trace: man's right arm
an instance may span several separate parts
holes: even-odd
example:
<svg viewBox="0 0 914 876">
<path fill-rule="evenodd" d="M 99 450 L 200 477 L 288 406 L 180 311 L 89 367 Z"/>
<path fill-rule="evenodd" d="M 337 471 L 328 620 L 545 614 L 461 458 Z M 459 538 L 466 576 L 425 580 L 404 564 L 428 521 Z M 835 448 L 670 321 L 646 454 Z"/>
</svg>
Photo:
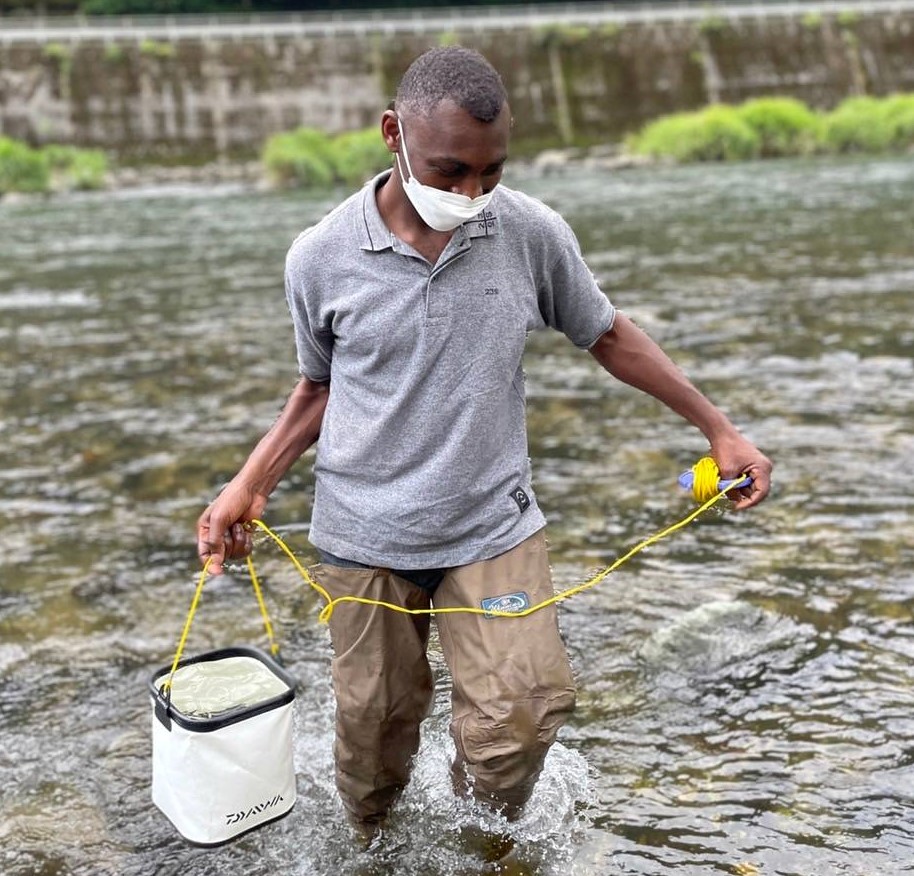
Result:
<svg viewBox="0 0 914 876">
<path fill-rule="evenodd" d="M 202 514 L 197 523 L 198 554 L 202 562 L 211 561 L 209 568 L 211 574 L 220 575 L 224 560 L 245 556 L 251 551 L 251 534 L 243 525 L 262 515 L 270 494 L 295 461 L 318 439 L 331 384 L 315 382 L 303 377 L 296 386 L 275 423 L 258 443 L 239 472 Z"/>
</svg>

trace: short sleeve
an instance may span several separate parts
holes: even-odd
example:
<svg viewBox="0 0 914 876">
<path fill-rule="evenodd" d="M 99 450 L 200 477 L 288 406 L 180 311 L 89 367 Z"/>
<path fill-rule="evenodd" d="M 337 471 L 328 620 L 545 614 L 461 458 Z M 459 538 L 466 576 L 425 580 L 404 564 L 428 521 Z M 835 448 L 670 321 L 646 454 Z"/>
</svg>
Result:
<svg viewBox="0 0 914 876">
<path fill-rule="evenodd" d="M 302 244 L 304 233 L 293 245 L 287 256 L 285 268 L 285 290 L 288 307 L 292 316 L 299 371 L 302 376 L 316 382 L 326 382 L 330 380 L 333 345 L 332 327 L 323 321 L 319 290 L 315 282 L 309 281 L 305 266 L 306 258 Z"/>
<path fill-rule="evenodd" d="M 546 324 L 562 332 L 579 348 L 588 349 L 614 324 L 615 309 L 599 285 L 583 258 L 577 238 L 567 223 L 555 213 L 556 222 L 549 249 L 549 261 L 538 291 L 538 301 L 541 314 Z"/>
</svg>

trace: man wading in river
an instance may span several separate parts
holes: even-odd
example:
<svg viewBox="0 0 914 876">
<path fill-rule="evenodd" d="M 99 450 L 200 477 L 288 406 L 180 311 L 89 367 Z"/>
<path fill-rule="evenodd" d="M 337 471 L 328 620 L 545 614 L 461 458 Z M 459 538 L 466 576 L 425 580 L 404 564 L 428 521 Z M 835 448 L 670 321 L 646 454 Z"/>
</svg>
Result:
<svg viewBox="0 0 914 876">
<path fill-rule="evenodd" d="M 225 559 L 244 556 L 252 545 L 243 523 L 262 516 L 269 496 L 291 465 L 317 440 L 315 498 L 309 537 L 321 559 L 313 574 L 332 596 L 355 595 L 415 608 L 538 604 L 553 594 L 541 511 L 532 487 L 526 437 L 522 354 L 528 332 L 549 326 L 562 332 L 616 378 L 654 396 L 703 432 L 724 477 L 748 472 L 754 480 L 735 497 L 736 508 L 752 507 L 768 494 L 771 463 L 694 387 L 655 344 L 610 304 L 585 264 L 569 225 L 544 204 L 499 184 L 508 154 L 511 115 L 502 81 L 482 55 L 450 46 L 422 54 L 403 76 L 393 108 L 383 113 L 380 131 L 394 159 L 392 167 L 295 240 L 286 260 L 286 293 L 294 324 L 301 378 L 273 427 L 198 522 L 198 553 L 217 575 Z M 436 615 L 443 654 L 453 678 L 451 731 L 456 745 L 453 784 L 515 818 L 529 797 L 548 750 L 574 705 L 574 685 L 553 605 L 521 619 L 490 619 L 466 613 Z M 430 618 L 346 602 L 331 615 L 332 675 L 337 704 L 335 756 L 338 791 L 355 822 L 369 828 L 382 821 L 407 781 L 422 722 L 433 701 L 433 681 L 426 655 Z"/>
</svg>

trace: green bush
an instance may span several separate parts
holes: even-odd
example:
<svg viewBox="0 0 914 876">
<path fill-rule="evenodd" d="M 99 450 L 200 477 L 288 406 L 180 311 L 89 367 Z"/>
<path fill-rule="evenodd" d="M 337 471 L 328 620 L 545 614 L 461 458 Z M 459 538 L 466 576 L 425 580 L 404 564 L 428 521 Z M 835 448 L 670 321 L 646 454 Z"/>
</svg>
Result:
<svg viewBox="0 0 914 876">
<path fill-rule="evenodd" d="M 81 149 L 69 146 L 52 145 L 41 149 L 34 149 L 23 143 L 7 138 L 0 137 L 0 194 L 13 191 L 31 193 L 55 190 L 75 190 L 98 189 L 104 186 L 108 168 L 107 159 L 102 151 Z"/>
<path fill-rule="evenodd" d="M 882 153 L 914 150 L 914 94 L 897 94 L 885 98 L 857 97 L 847 99 L 830 113 L 817 113 L 797 100 L 782 97 L 760 98 L 735 107 L 716 105 L 696 112 L 675 114 L 655 120 L 627 139 L 626 148 L 631 153 L 680 161 L 739 160 L 756 157 L 807 155 L 814 152 L 835 153 Z"/>
<path fill-rule="evenodd" d="M 826 151 L 838 153 L 868 153 L 909 150 L 914 146 L 914 94 L 896 94 L 886 98 L 858 97 L 846 100 L 823 119 L 822 142 Z"/>
<path fill-rule="evenodd" d="M 890 131 L 890 142 L 893 149 L 906 151 L 914 149 L 914 94 L 896 94 L 884 99 L 884 107 L 886 118 Z"/>
<path fill-rule="evenodd" d="M 800 100 L 783 97 L 751 99 L 737 108 L 738 117 L 758 135 L 761 156 L 768 157 L 810 154 L 816 149 L 819 137 L 820 118 Z"/>
<path fill-rule="evenodd" d="M 884 101 L 871 97 L 857 97 L 846 100 L 824 117 L 822 131 L 822 143 L 826 151 L 837 153 L 850 153 L 854 152 L 877 153 L 890 149 L 893 135 L 884 105 Z"/>
<path fill-rule="evenodd" d="M 275 135 L 268 140 L 264 148 L 262 158 L 270 181 L 281 186 L 297 185 L 318 187 L 341 183 L 352 185 L 360 184 L 379 171 L 390 165 L 391 159 L 377 127 L 331 137 L 315 129 L 301 128 L 294 131 Z"/>
<path fill-rule="evenodd" d="M 331 151 L 330 141 L 326 134 L 314 129 L 300 128 L 294 131 L 275 135 L 268 140 L 263 151 L 263 161 L 270 179 L 274 184 L 283 185 L 296 184 L 310 186 L 328 186 L 334 182 L 335 175 Z"/>
<path fill-rule="evenodd" d="M 50 170 L 48 161 L 46 156 L 23 143 L 4 137 L 0 137 L 0 194 L 11 192 L 45 192 L 50 188 Z"/>
<path fill-rule="evenodd" d="M 760 137 L 739 115 L 735 108 L 723 105 L 714 105 L 696 112 L 681 113 L 661 118 L 647 125 L 643 130 L 628 141 L 628 148 L 636 154 L 673 159 L 680 162 L 693 161 L 745 160 L 756 157 L 760 150 Z"/>
<path fill-rule="evenodd" d="M 42 150 L 46 157 L 51 171 L 53 188 L 68 190 L 96 190 L 104 187 L 108 168 L 108 164 L 105 154 L 99 150 L 81 149 L 69 146 L 51 145 Z"/>
<path fill-rule="evenodd" d="M 372 128 L 340 135 L 332 141 L 333 164 L 337 179 L 349 185 L 359 185 L 391 164 L 392 157 L 383 140 L 379 128 Z"/>
</svg>

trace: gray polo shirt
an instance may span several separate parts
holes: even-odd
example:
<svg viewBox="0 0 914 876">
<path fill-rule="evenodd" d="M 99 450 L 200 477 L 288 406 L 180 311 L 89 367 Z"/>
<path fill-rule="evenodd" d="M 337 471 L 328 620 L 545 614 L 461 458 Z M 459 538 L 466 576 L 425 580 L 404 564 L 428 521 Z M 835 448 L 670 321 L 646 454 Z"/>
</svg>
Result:
<svg viewBox="0 0 914 876">
<path fill-rule="evenodd" d="M 527 445 L 522 357 L 528 332 L 550 326 L 564 332 L 579 348 L 589 348 L 612 324 L 615 311 L 585 264 L 572 230 L 557 213 L 533 198 L 499 185 L 486 211 L 457 229 L 435 266 L 391 233 L 378 212 L 375 195 L 384 173 L 296 238 L 286 262 L 286 293 L 294 324 L 300 372 L 311 380 L 331 383 L 314 466 L 316 489 L 309 539 L 324 551 L 365 564 L 404 569 L 444 568 L 493 557 L 517 545 L 546 524 L 533 492 Z"/>
</svg>

